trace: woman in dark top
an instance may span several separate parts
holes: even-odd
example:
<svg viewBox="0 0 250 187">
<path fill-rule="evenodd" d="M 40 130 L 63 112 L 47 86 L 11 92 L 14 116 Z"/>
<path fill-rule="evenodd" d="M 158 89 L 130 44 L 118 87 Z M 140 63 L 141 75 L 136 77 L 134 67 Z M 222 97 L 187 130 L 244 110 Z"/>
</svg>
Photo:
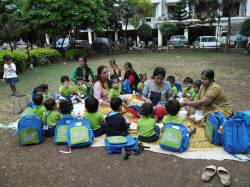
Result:
<svg viewBox="0 0 250 187">
<path fill-rule="evenodd" d="M 132 65 L 130 62 L 126 62 L 128 63 L 125 63 L 124 68 L 125 66 L 124 82 L 127 78 L 128 79 L 131 90 L 137 90 L 137 86 L 140 81 L 138 76 L 136 72 L 133 70 Z"/>
<path fill-rule="evenodd" d="M 71 79 L 76 84 L 77 80 L 76 82 L 76 76 L 83 76 L 85 78 L 85 82 L 87 82 L 89 86 L 92 85 L 93 80 L 95 76 L 95 75 L 91 67 L 87 65 L 87 61 L 86 57 L 82 56 L 79 57 L 79 62 L 80 66 L 76 67 L 73 72 Z M 91 82 L 89 79 L 89 73 L 91 76 Z"/>
</svg>

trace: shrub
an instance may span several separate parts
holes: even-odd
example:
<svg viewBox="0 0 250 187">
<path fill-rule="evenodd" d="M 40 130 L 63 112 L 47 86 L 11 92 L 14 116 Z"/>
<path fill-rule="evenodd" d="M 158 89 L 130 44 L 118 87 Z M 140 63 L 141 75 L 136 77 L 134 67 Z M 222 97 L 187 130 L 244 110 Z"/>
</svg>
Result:
<svg viewBox="0 0 250 187">
<path fill-rule="evenodd" d="M 72 60 L 77 60 L 80 56 L 84 56 L 85 54 L 85 50 L 81 49 L 71 49 L 66 51 L 66 55 L 67 59 Z"/>
</svg>

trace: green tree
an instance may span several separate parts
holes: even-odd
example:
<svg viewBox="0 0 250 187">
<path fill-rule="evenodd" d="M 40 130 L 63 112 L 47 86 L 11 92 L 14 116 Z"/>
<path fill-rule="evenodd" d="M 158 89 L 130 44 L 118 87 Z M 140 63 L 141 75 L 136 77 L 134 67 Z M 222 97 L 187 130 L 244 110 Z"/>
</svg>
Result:
<svg viewBox="0 0 250 187">
<path fill-rule="evenodd" d="M 245 36 L 250 36 L 250 18 L 247 18 L 242 24 L 241 28 L 240 33 Z"/>
<path fill-rule="evenodd" d="M 176 24 L 171 23 L 173 22 L 169 22 L 165 21 L 167 22 L 163 22 L 159 28 L 160 31 L 163 36 L 166 37 L 167 41 L 176 33 L 177 29 L 175 25 Z M 168 41 L 167 44 L 167 51 L 169 46 L 169 45 Z"/>
<path fill-rule="evenodd" d="M 142 37 L 144 42 L 146 41 L 144 40 L 152 36 L 152 30 L 151 26 L 145 23 L 143 23 L 137 30 L 137 34 L 141 39 Z M 144 52 L 144 46 L 143 48 L 143 54 Z"/>
</svg>

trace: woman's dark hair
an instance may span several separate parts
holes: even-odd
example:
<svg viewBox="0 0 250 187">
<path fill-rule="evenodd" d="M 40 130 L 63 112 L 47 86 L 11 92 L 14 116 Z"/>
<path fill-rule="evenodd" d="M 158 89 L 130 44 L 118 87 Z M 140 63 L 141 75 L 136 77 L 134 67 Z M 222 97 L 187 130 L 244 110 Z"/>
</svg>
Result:
<svg viewBox="0 0 250 187">
<path fill-rule="evenodd" d="M 193 83 L 194 86 L 200 87 L 202 84 L 200 80 L 195 80 Z"/>
<path fill-rule="evenodd" d="M 165 79 L 166 74 L 166 70 L 165 69 L 161 67 L 157 67 L 154 71 L 152 78 L 153 80 L 155 76 L 162 75 Z"/>
<path fill-rule="evenodd" d="M 41 105 L 43 100 L 43 96 L 40 94 L 34 94 L 33 97 L 33 101 L 35 104 L 36 105 Z"/>
<path fill-rule="evenodd" d="M 126 62 L 128 63 L 125 63 L 124 67 L 127 66 L 133 70 L 132 64 L 130 62 Z"/>
<path fill-rule="evenodd" d="M 71 112 L 73 109 L 73 105 L 71 99 L 67 98 L 66 100 L 62 100 L 61 99 L 59 108 L 61 112 L 61 114 L 71 114 Z"/>
<path fill-rule="evenodd" d="M 3 58 L 5 60 L 10 60 L 12 58 L 8 55 L 4 55 Z"/>
<path fill-rule="evenodd" d="M 117 80 L 119 84 L 119 82 L 120 82 L 118 77 L 116 75 L 112 75 L 110 78 L 109 85 L 111 89 L 112 87 L 113 82 Z"/>
<path fill-rule="evenodd" d="M 89 113 L 93 113 L 97 112 L 99 104 L 98 100 L 94 97 L 88 97 L 85 101 L 85 106 Z"/>
<path fill-rule="evenodd" d="M 53 108 L 56 104 L 55 100 L 53 99 L 47 99 L 44 103 L 45 108 L 48 110 L 53 110 Z"/>
<path fill-rule="evenodd" d="M 152 115 L 156 114 L 157 111 L 153 109 L 153 108 L 152 104 L 148 103 L 143 103 L 140 108 L 139 113 L 139 114 L 143 116 L 147 116 L 147 118 Z"/>
<path fill-rule="evenodd" d="M 102 87 L 106 89 L 102 81 L 100 76 L 99 76 L 103 70 L 104 69 L 108 67 L 104 66 L 99 66 L 97 70 L 97 74 L 95 79 L 94 84 L 99 80 L 101 83 Z M 108 85 L 110 85 L 109 80 L 110 79 L 107 79 L 108 83 Z"/>
<path fill-rule="evenodd" d="M 86 65 L 87 62 L 87 58 L 84 56 L 80 56 L 79 59 L 82 58 L 84 61 Z"/>
<path fill-rule="evenodd" d="M 62 76 L 61 79 L 61 83 L 66 82 L 64 81 L 69 81 L 69 77 L 67 76 Z"/>
<path fill-rule="evenodd" d="M 192 84 L 193 83 L 193 79 L 189 77 L 186 77 L 183 82 L 184 83 L 188 83 Z"/>
<path fill-rule="evenodd" d="M 48 84 L 42 84 L 38 87 L 41 87 L 43 90 L 44 92 L 47 88 L 48 90 Z"/>
<path fill-rule="evenodd" d="M 139 76 L 140 80 L 145 77 L 147 77 L 146 73 L 144 74 L 139 74 Z"/>
<path fill-rule="evenodd" d="M 209 79 L 209 80 L 214 82 L 214 71 L 210 69 L 208 69 L 204 71 L 200 74 L 203 75 Z"/>
<path fill-rule="evenodd" d="M 180 107 L 180 103 L 176 100 L 168 100 L 165 105 L 168 115 L 169 113 L 171 116 L 175 116 L 179 113 Z"/>
<path fill-rule="evenodd" d="M 110 104 L 111 108 L 113 111 L 117 111 L 118 110 L 121 105 L 122 107 L 122 99 L 118 97 L 113 97 L 112 99 L 111 97 Z"/>
</svg>

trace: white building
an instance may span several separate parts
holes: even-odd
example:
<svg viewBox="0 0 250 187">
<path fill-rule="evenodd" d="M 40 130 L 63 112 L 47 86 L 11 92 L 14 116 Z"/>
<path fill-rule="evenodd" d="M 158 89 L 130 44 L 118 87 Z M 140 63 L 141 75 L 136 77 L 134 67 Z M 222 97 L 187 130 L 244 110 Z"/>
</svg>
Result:
<svg viewBox="0 0 250 187">
<path fill-rule="evenodd" d="M 161 34 L 158 28 L 164 21 L 168 21 L 176 23 L 176 21 L 171 19 L 170 15 L 173 11 L 176 4 L 174 4 L 180 0 L 150 0 L 154 3 L 155 11 L 155 16 L 146 18 L 146 22 L 153 28 L 153 35 L 151 39 L 156 39 L 158 42 L 158 46 L 166 45 L 166 42 L 164 38 Z M 176 33 L 179 34 L 184 34 L 189 42 L 193 42 L 198 36 L 205 35 L 215 35 L 215 36 L 223 30 L 227 30 L 228 20 L 227 13 L 226 9 L 219 12 L 221 17 L 219 24 L 218 23 L 218 18 L 216 23 L 213 23 L 212 27 L 208 24 L 204 24 L 203 27 L 192 26 L 187 29 L 183 30 L 182 33 Z M 231 18 L 231 33 L 235 35 L 239 33 L 241 26 L 242 22 L 248 17 L 250 17 L 250 0 L 237 0 L 236 9 Z M 199 23 L 200 20 L 197 19 L 197 15 L 194 8 L 191 8 L 191 10 L 186 9 L 190 12 L 191 18 L 187 20 L 183 21 L 183 23 Z M 127 31 L 127 37 L 130 36 L 135 39 L 136 35 L 135 29 L 132 25 L 128 25 Z M 85 32 L 85 37 L 88 31 L 88 39 L 91 44 L 92 40 L 96 38 L 97 36 L 93 31 L 89 30 Z M 116 31 L 113 36 L 113 40 L 117 40 L 119 37 L 123 37 L 122 31 Z M 206 6 L 203 6 L 202 9 L 206 10 Z M 80 39 L 80 35 L 77 37 Z M 137 36 L 137 42 L 139 39 Z M 125 26 L 122 27 L 125 29 Z M 199 5 L 202 6 L 202 4 Z"/>
</svg>

